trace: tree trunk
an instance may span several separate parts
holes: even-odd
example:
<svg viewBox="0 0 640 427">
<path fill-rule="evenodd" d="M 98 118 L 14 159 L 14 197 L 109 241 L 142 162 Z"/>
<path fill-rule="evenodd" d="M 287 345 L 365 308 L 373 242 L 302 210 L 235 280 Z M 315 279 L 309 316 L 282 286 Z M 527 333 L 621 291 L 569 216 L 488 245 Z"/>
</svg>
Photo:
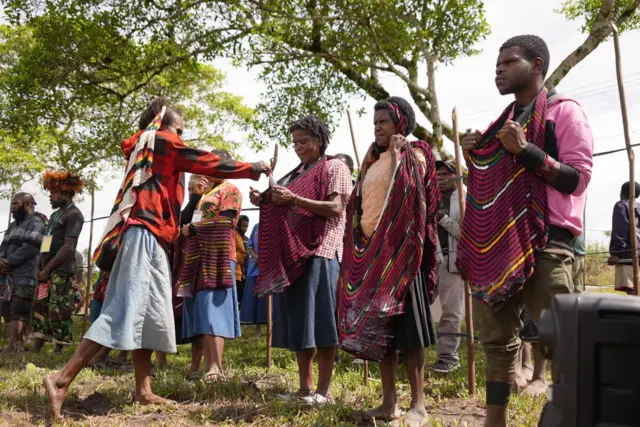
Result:
<svg viewBox="0 0 640 427">
<path fill-rule="evenodd" d="M 441 148 L 443 143 L 443 126 L 439 110 L 439 105 L 435 85 L 435 59 L 431 56 L 427 56 L 427 74 L 428 86 L 427 88 L 430 93 L 430 115 L 428 116 L 429 120 L 432 124 L 433 130 L 433 137 L 434 141 L 431 145 L 435 145 L 439 148 Z"/>
</svg>

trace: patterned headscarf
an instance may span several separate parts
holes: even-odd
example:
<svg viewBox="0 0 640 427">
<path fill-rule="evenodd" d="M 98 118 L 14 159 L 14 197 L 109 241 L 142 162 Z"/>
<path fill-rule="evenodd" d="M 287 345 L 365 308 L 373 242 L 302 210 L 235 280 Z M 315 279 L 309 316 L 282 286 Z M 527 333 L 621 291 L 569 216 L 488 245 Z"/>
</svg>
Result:
<svg viewBox="0 0 640 427">
<path fill-rule="evenodd" d="M 408 121 L 407 119 L 398 105 L 394 103 L 389 103 L 392 112 L 391 116 L 394 121 L 396 125 L 396 130 L 400 135 L 407 137 L 408 133 L 407 129 Z"/>
</svg>

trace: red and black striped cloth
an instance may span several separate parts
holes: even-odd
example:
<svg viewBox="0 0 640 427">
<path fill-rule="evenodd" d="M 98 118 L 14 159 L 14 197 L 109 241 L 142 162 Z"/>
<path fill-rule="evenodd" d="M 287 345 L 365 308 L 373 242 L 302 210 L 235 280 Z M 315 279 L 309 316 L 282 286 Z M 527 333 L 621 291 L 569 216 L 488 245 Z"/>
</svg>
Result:
<svg viewBox="0 0 640 427">
<path fill-rule="evenodd" d="M 108 228 L 94 256 L 94 261 L 102 270 L 111 271 L 119 246 L 118 240 L 127 228 L 133 226 L 141 226 L 149 230 L 166 250 L 170 249 L 172 243 L 179 235 L 179 217 L 184 198 L 184 189 L 183 176 L 184 172 L 220 178 L 247 178 L 258 180 L 262 170 L 261 163 L 250 163 L 222 159 L 216 154 L 187 147 L 177 135 L 164 131 L 156 131 L 152 150 L 141 150 L 135 146 L 146 131 L 141 131 L 122 142 L 122 150 L 127 158 L 136 154 L 136 160 L 133 165 L 129 164 L 121 187 L 116 198 L 111 216 L 120 215 L 124 224 Z M 120 204 L 129 189 L 135 194 L 135 202 L 128 212 L 120 212 Z M 138 185 L 132 187 L 135 173 L 141 169 L 150 172 L 150 176 Z"/>
<path fill-rule="evenodd" d="M 177 285 L 177 298 L 194 298 L 197 291 L 211 289 L 221 289 L 233 287 L 235 283 L 232 277 L 230 252 L 231 244 L 235 231 L 232 218 L 218 216 L 218 217 L 191 224 L 197 230 L 197 235 L 182 240 L 183 249 L 182 250 L 184 263 L 180 273 L 180 279 Z"/>
<path fill-rule="evenodd" d="M 512 112 L 515 104 L 511 104 L 483 135 L 480 147 L 470 152 L 466 209 L 462 229 L 462 237 L 457 247 L 457 266 L 462 275 L 470 282 L 474 297 L 490 305 L 499 304 L 520 290 L 533 272 L 536 251 L 545 248 L 548 235 L 546 183 L 534 172 L 528 171 L 516 156 L 507 151 L 496 135 Z M 544 150 L 545 138 L 545 120 L 547 108 L 547 90 L 543 89 L 532 104 L 528 106 L 518 119 L 522 126 L 528 142 Z"/>
<path fill-rule="evenodd" d="M 372 235 L 367 239 L 360 230 L 361 202 L 359 182 L 348 206 L 346 232 L 342 266 L 338 286 L 339 339 L 341 348 L 362 358 L 379 361 L 389 351 L 393 337 L 393 317 L 403 313 L 405 298 L 420 269 L 423 273 L 430 301 L 433 302 L 437 281 L 437 224 L 436 215 L 440 200 L 434 157 L 429 144 L 418 140 L 410 145 L 424 149 L 427 169 L 423 179 L 423 168 L 412 149 L 404 150 L 400 163 L 395 172 L 378 226 Z"/>
<path fill-rule="evenodd" d="M 327 222 L 326 218 L 315 215 L 296 206 L 279 206 L 266 200 L 260 205 L 259 250 L 259 273 L 254 292 L 259 297 L 285 291 L 302 274 L 306 261 L 316 253 L 322 242 Z M 315 200 L 326 200 L 329 179 L 328 174 L 328 158 L 324 155 L 314 164 L 303 170 L 301 165 L 288 174 L 278 182 L 300 197 Z M 265 196 L 269 199 L 269 190 Z"/>
</svg>

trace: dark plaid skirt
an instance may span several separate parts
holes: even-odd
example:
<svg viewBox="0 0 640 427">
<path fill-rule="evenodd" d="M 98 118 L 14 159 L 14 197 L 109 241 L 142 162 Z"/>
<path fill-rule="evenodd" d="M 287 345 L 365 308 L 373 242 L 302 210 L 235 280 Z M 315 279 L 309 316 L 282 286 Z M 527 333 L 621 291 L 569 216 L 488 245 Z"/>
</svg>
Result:
<svg viewBox="0 0 640 427">
<path fill-rule="evenodd" d="M 392 348 L 395 350 L 403 350 L 421 348 L 425 348 L 436 344 L 437 340 L 436 332 L 430 309 L 428 294 L 422 272 L 420 271 L 411 286 L 405 300 L 404 311 L 401 315 L 395 316 L 394 333 L 394 338 L 392 342 Z"/>
</svg>

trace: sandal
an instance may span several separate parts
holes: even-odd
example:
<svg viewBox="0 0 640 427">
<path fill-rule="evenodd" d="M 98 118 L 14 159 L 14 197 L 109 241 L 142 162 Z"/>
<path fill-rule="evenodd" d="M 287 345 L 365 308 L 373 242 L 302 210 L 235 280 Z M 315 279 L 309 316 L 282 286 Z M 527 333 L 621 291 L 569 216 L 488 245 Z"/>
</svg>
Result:
<svg viewBox="0 0 640 427">
<path fill-rule="evenodd" d="M 299 389 L 298 391 L 292 394 L 277 394 L 275 395 L 276 399 L 280 400 L 289 401 L 299 399 L 303 399 L 307 397 L 311 396 L 314 394 L 314 390 L 310 389 Z"/>
</svg>

